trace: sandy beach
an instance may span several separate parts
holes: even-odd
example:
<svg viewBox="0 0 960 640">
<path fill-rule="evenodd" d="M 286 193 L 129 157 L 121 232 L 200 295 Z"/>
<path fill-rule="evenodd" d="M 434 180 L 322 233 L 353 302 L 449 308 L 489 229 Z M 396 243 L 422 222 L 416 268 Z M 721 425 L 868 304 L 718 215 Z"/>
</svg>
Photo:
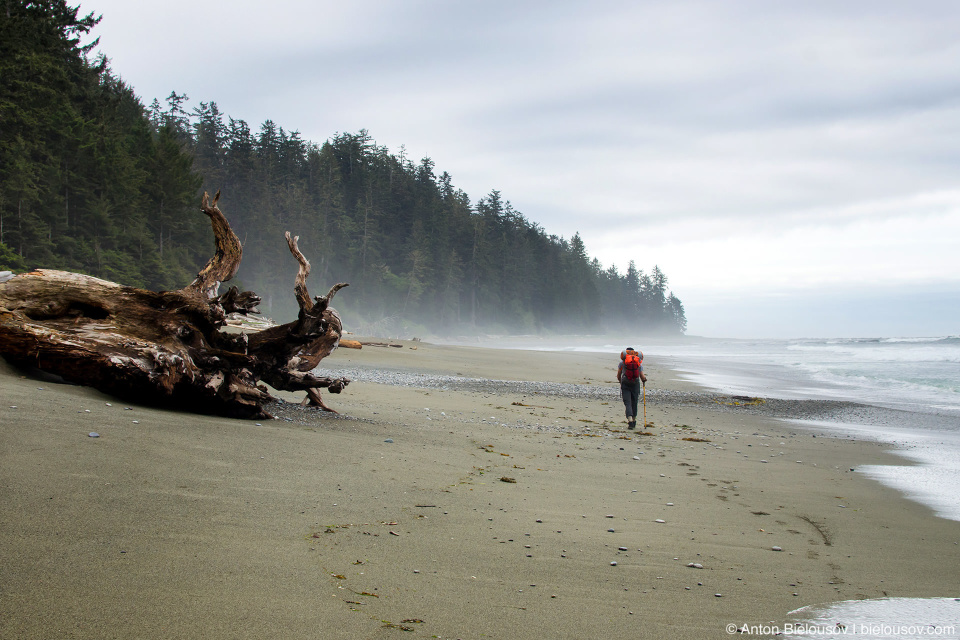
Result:
<svg viewBox="0 0 960 640">
<path fill-rule="evenodd" d="M 93 390 L 31 378 L 0 360 L 0 638 L 728 638 L 727 625 L 788 622 L 788 612 L 806 605 L 883 596 L 956 597 L 959 525 L 855 472 L 861 464 L 904 463 L 878 444 L 839 437 L 776 420 L 776 416 L 810 417 L 845 409 L 837 403 L 752 401 L 709 394 L 685 382 L 647 353 L 647 429 L 628 432 L 615 381 L 616 354 L 516 351 L 403 342 L 400 347 L 341 348 L 321 364 L 355 379 L 342 394 L 323 396 L 339 416 L 296 406 L 303 394 L 278 394 L 289 402 L 273 407 L 277 420 L 256 422 L 186 414 L 126 403 Z"/>
</svg>

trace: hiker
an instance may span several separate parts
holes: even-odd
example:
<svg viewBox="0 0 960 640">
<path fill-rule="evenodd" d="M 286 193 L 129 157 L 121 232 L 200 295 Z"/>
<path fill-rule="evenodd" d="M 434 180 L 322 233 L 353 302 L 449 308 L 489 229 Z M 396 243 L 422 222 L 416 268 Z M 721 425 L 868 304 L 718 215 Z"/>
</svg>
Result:
<svg viewBox="0 0 960 640">
<path fill-rule="evenodd" d="M 620 383 L 621 391 L 621 396 L 625 406 L 628 429 L 633 430 L 636 425 L 637 410 L 641 392 L 641 382 L 644 386 L 647 379 L 643 371 L 643 353 L 630 347 L 620 353 L 621 360 L 617 373 L 617 378 Z"/>
</svg>

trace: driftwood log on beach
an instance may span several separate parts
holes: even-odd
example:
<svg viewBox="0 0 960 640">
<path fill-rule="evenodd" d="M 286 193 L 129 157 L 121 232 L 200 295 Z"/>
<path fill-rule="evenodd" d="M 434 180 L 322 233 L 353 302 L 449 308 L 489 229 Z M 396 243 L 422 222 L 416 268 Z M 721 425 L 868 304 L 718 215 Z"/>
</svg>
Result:
<svg viewBox="0 0 960 640">
<path fill-rule="evenodd" d="M 289 249 L 300 266 L 293 290 L 301 310 L 297 320 L 249 335 L 221 331 L 229 314 L 257 314 L 260 296 L 233 288 L 220 295 L 220 285 L 235 276 L 242 256 L 242 246 L 217 205 L 219 192 L 211 202 L 205 192 L 200 210 L 210 218 L 217 247 L 214 255 L 191 284 L 177 291 L 156 292 L 130 287 L 80 274 L 40 269 L 13 277 L 0 284 L 0 354 L 19 366 L 34 367 L 74 383 L 90 386 L 119 397 L 202 413 L 253 418 L 269 417 L 263 406 L 274 399 L 263 382 L 279 390 L 308 392 L 306 402 L 326 409 L 318 390 L 324 388 L 338 394 L 350 381 L 346 379 L 314 376 L 311 371 L 338 346 L 342 330 L 339 314 L 328 304 L 345 283 L 335 284 L 324 297 L 311 298 L 305 285 L 311 267 L 297 246 L 297 238 L 285 233 Z"/>
</svg>

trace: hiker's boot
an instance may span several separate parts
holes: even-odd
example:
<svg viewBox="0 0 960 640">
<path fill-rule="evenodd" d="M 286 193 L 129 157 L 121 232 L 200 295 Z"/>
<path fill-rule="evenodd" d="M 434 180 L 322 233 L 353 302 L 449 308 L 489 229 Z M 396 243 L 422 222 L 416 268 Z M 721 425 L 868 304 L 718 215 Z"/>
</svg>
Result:
<svg viewBox="0 0 960 640">
<path fill-rule="evenodd" d="M 628 430 L 632 430 L 635 429 L 636 423 L 635 419 L 631 419 L 629 420 L 628 421 Z"/>
</svg>

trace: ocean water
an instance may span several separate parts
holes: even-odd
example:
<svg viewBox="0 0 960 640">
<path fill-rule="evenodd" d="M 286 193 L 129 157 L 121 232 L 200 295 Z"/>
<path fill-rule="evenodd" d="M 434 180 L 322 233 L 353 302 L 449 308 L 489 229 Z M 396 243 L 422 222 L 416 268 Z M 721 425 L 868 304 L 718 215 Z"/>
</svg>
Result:
<svg viewBox="0 0 960 640">
<path fill-rule="evenodd" d="M 807 607 L 790 612 L 790 621 L 777 629 L 786 640 L 795 640 L 812 637 L 837 640 L 843 638 L 854 637 L 864 640 L 877 640 L 895 638 L 960 638 L 960 598 L 881 598 L 864 600 L 846 601 Z"/>
<path fill-rule="evenodd" d="M 601 338 L 570 338 L 511 342 L 511 347 L 542 350 L 609 352 L 613 363 L 622 348 L 632 346 L 644 351 L 646 365 L 664 364 L 680 372 L 680 376 L 707 388 L 730 394 L 793 399 L 826 399 L 852 401 L 880 409 L 867 414 L 875 422 L 806 422 L 809 426 L 890 444 L 904 458 L 904 465 L 864 466 L 858 470 L 902 492 L 908 498 L 929 506 L 938 516 L 960 521 L 960 336 L 852 339 L 734 340 L 700 338 L 664 339 L 623 338 L 617 344 Z M 657 386 L 654 377 L 647 386 Z"/>
</svg>

